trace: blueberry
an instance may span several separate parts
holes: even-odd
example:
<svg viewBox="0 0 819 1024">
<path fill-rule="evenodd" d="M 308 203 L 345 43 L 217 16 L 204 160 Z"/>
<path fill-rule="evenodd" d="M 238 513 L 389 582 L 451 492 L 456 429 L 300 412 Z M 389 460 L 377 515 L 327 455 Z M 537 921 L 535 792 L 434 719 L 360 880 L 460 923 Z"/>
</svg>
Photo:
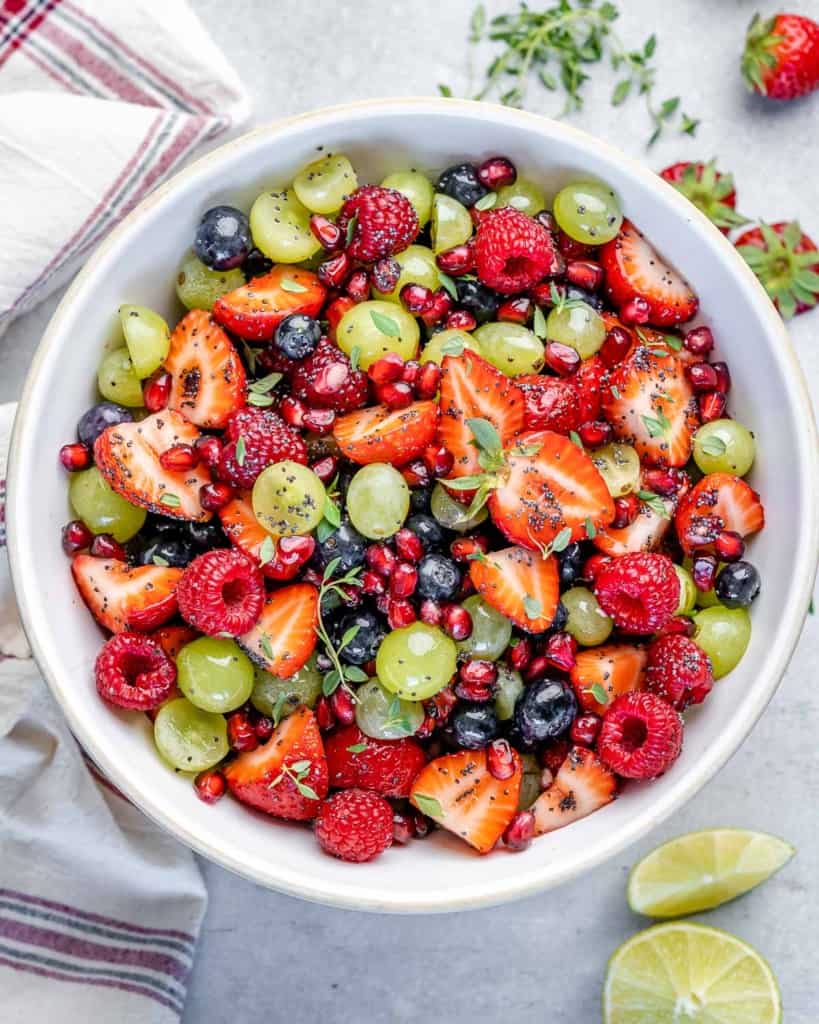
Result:
<svg viewBox="0 0 819 1024">
<path fill-rule="evenodd" d="M 746 561 L 738 561 L 727 565 L 722 569 L 717 578 L 714 590 L 717 597 L 723 605 L 730 608 L 748 607 L 760 593 L 761 581 L 759 573 L 753 565 Z"/>
<path fill-rule="evenodd" d="M 79 420 L 77 427 L 77 436 L 82 443 L 91 448 L 97 438 L 107 427 L 125 422 L 133 422 L 133 416 L 130 410 L 113 402 L 104 401 L 88 409 Z"/>
<path fill-rule="evenodd" d="M 368 541 L 353 527 L 348 519 L 344 519 L 339 528 L 323 540 L 317 544 L 314 560 L 322 570 L 334 559 L 340 559 L 334 576 L 342 575 L 363 564 Z"/>
<path fill-rule="evenodd" d="M 568 620 L 568 610 L 561 600 L 559 601 L 550 628 L 550 632 L 559 632 L 564 630 Z"/>
<path fill-rule="evenodd" d="M 473 164 L 466 163 L 454 165 L 442 172 L 437 183 L 437 191 L 442 192 L 454 199 L 466 207 L 471 207 L 489 191 L 479 180 L 477 171 Z"/>
<path fill-rule="evenodd" d="M 283 355 L 292 360 L 302 360 L 312 353 L 316 347 L 321 336 L 321 328 L 319 323 L 313 318 L 304 314 L 296 313 L 284 318 L 277 327 L 274 339 L 275 345 Z"/>
<path fill-rule="evenodd" d="M 386 633 L 385 626 L 377 614 L 367 609 L 359 609 L 340 616 L 334 630 L 336 643 L 340 644 L 343 637 L 347 631 L 358 627 L 357 631 L 350 641 L 340 650 L 340 657 L 343 662 L 354 665 L 363 665 L 375 658 L 379 647 Z"/>
<path fill-rule="evenodd" d="M 417 595 L 421 598 L 441 602 L 453 600 L 458 592 L 461 582 L 461 574 L 455 562 L 442 554 L 432 553 L 424 556 L 418 566 L 418 580 L 416 590 Z"/>
<path fill-rule="evenodd" d="M 256 248 L 252 248 L 248 254 L 242 266 L 243 273 L 248 280 L 267 274 L 273 268 L 273 261 L 268 258 Z"/>
<path fill-rule="evenodd" d="M 480 749 L 485 747 L 497 737 L 499 729 L 498 721 L 493 704 L 470 704 L 461 704 L 451 715 L 446 731 L 449 739 L 460 748 L 469 749 Z"/>
<path fill-rule="evenodd" d="M 605 305 L 603 300 L 597 293 L 589 292 L 576 286 L 570 285 L 565 290 L 567 301 L 581 301 L 598 311 L 602 311 Z"/>
<path fill-rule="evenodd" d="M 431 504 L 432 485 L 412 489 L 410 493 L 410 512 L 414 514 L 419 513 L 429 513 Z"/>
<path fill-rule="evenodd" d="M 188 522 L 187 527 L 187 532 L 194 545 L 202 551 L 218 548 L 224 548 L 229 546 L 229 542 L 218 522 Z"/>
<path fill-rule="evenodd" d="M 443 547 L 445 540 L 445 534 L 440 524 L 431 516 L 424 513 L 419 513 L 409 517 L 405 524 L 418 538 L 421 542 L 425 553 L 429 553 Z"/>
<path fill-rule="evenodd" d="M 575 542 L 568 545 L 563 551 L 558 554 L 560 583 L 562 587 L 567 588 L 572 587 L 581 576 L 586 557 L 583 545 L 579 542 Z"/>
<path fill-rule="evenodd" d="M 560 735 L 568 729 L 577 713 L 577 702 L 573 689 L 559 680 L 547 677 L 530 684 L 526 687 L 516 702 L 514 717 L 515 726 L 524 744 L 531 747 Z"/>
<path fill-rule="evenodd" d="M 484 323 L 494 319 L 499 305 L 498 298 L 494 291 L 476 281 L 457 278 L 456 285 L 459 305 L 472 313 L 478 323 Z"/>
<path fill-rule="evenodd" d="M 143 542 L 143 546 L 137 557 L 138 563 L 142 565 L 151 565 L 155 564 L 181 568 L 185 567 L 200 553 L 191 540 L 180 535 L 174 535 L 170 531 L 149 537 Z"/>
<path fill-rule="evenodd" d="M 196 233 L 193 247 L 196 255 L 206 266 L 216 270 L 227 270 L 238 266 L 244 262 L 253 245 L 248 220 L 244 213 L 233 207 L 227 206 L 217 206 L 206 211 L 201 220 Z"/>
</svg>

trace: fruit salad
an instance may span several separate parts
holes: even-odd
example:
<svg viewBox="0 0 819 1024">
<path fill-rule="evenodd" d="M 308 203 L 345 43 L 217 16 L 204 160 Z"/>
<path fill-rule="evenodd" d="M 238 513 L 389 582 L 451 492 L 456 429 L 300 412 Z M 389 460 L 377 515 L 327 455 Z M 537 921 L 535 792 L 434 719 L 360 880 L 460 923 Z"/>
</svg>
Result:
<svg viewBox="0 0 819 1024">
<path fill-rule="evenodd" d="M 745 480 L 755 458 L 754 435 L 726 412 L 732 382 L 690 286 L 657 251 L 605 182 L 574 180 L 552 197 L 504 156 L 453 165 L 436 175 L 409 169 L 363 184 L 347 156 L 333 152 L 304 167 L 289 186 L 260 194 L 248 212 L 224 204 L 206 211 L 175 275 L 179 307 L 172 330 L 159 313 L 134 303 L 120 307 L 121 345 L 103 354 L 97 375 L 100 400 L 79 419 L 77 439 L 60 450 L 74 516 L 62 533 L 77 590 L 103 631 L 93 676 L 101 700 L 151 718 L 158 756 L 192 781 L 191 796 L 213 804 L 226 794 L 270 817 L 306 822 L 326 853 L 357 863 L 443 828 L 480 853 L 525 849 L 534 837 L 570 825 L 613 801 L 621 787 L 672 771 L 684 739 L 683 714 L 739 663 L 748 644 L 760 576 L 745 554 L 747 539 L 765 525 L 761 498 Z"/>
</svg>

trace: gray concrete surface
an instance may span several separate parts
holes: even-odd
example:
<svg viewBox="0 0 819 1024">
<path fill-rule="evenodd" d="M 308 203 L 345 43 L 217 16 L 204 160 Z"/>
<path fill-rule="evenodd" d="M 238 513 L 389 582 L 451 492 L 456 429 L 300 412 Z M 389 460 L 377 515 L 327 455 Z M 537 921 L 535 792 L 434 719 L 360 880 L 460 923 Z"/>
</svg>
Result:
<svg viewBox="0 0 819 1024">
<path fill-rule="evenodd" d="M 265 892 L 209 864 L 203 864 L 211 898 L 183 1024 L 219 1024 L 256 1018 L 270 1022 L 396 1022 L 426 1018 L 454 1024 L 507 1020 L 593 1023 L 599 1019 L 599 992 L 607 958 L 620 942 L 642 925 L 624 905 L 624 884 L 630 864 L 657 842 L 683 831 L 717 825 L 747 826 L 776 832 L 798 846 L 797 860 L 761 890 L 708 916 L 709 922 L 736 932 L 759 948 L 772 962 L 781 983 L 787 1024 L 812 1024 L 817 1020 L 816 917 L 819 858 L 817 736 L 819 729 L 819 619 L 811 618 L 784 683 L 762 721 L 733 760 L 695 801 L 635 848 L 586 877 L 560 889 L 507 907 L 445 917 L 390 918 L 336 911 Z M 595 67 L 584 110 L 572 117 L 576 124 L 607 139 L 658 168 L 675 160 L 719 156 L 720 165 L 736 173 L 742 209 L 770 220 L 798 218 L 819 240 L 819 94 L 787 107 L 768 105 L 745 94 L 735 69 L 745 26 L 755 8 L 774 12 L 775 4 L 754 0 L 621 0 L 620 35 L 630 42 L 656 31 L 662 96 L 680 94 L 684 110 L 703 119 L 695 139 L 669 133 L 649 155 L 643 149 L 647 123 L 637 103 L 613 110 L 607 101 L 614 81 L 606 68 Z M 193 0 L 194 5 L 245 81 L 254 98 L 257 122 L 331 103 L 376 96 L 430 94 L 439 80 L 465 91 L 466 26 L 472 5 L 468 0 L 360 0 L 353 2 L 286 0 Z M 11 327 L 0 349 L 0 400 L 14 399 L 56 298 Z M 819 311 L 794 321 L 792 333 L 815 398 L 819 400 Z M 544 114 L 555 110 L 556 100 L 534 86 L 527 106 Z M 795 0 L 792 8 L 819 19 L 819 0 Z M 494 13 L 513 6 L 503 0 L 487 4 Z"/>
</svg>

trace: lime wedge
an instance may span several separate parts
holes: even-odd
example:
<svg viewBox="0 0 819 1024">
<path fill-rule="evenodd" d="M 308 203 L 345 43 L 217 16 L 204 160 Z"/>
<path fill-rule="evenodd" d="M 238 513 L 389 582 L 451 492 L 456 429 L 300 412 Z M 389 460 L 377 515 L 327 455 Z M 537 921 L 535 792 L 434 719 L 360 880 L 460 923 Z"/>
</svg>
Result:
<svg viewBox="0 0 819 1024">
<path fill-rule="evenodd" d="M 765 960 L 748 945 L 732 935 L 713 928 L 684 921 L 659 924 L 637 934 L 618 948 L 609 962 L 603 994 L 603 1024 L 777 1024 L 781 1019 L 781 1002 L 775 977 Z"/>
<path fill-rule="evenodd" d="M 790 860 L 795 852 L 794 848 L 779 838 L 765 833 L 735 829 L 714 829 L 685 834 L 658 847 L 636 864 L 629 877 L 627 895 L 629 906 L 634 912 L 660 918 L 688 915 L 713 908 L 749 891 L 768 878 Z"/>
</svg>

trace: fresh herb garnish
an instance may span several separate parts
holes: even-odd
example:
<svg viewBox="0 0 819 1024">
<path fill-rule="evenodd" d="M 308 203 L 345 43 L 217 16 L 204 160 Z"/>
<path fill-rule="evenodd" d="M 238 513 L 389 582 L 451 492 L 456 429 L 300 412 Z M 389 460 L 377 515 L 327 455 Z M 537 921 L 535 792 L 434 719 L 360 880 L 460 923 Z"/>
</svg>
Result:
<svg viewBox="0 0 819 1024">
<path fill-rule="evenodd" d="M 303 781 L 309 774 L 313 762 L 305 758 L 284 767 L 268 786 L 270 790 L 277 785 L 286 777 L 291 779 L 299 793 L 306 798 L 316 800 L 320 799 L 315 790 Z"/>
<path fill-rule="evenodd" d="M 358 371 L 361 352 L 360 347 L 356 345 L 351 350 L 349 358 L 351 369 L 354 371 Z"/>
<path fill-rule="evenodd" d="M 367 749 L 367 742 L 361 742 L 346 748 L 347 752 L 351 753 L 356 754 L 363 752 Z"/>
<path fill-rule="evenodd" d="M 274 400 L 270 395 L 256 393 L 251 391 L 247 397 L 248 404 L 258 407 L 268 407 L 272 405 Z"/>
<path fill-rule="evenodd" d="M 152 561 L 154 565 L 162 567 L 168 567 L 170 563 L 164 558 L 156 554 L 152 555 Z"/>
<path fill-rule="evenodd" d="M 441 271 L 438 271 L 438 275 L 441 285 L 454 301 L 458 301 L 457 287 L 453 279 L 447 274 Z"/>
<path fill-rule="evenodd" d="M 337 556 L 329 562 L 325 568 L 319 592 L 317 623 L 315 629 L 333 666 L 323 679 L 322 690 L 325 696 L 330 696 L 338 687 L 349 680 L 360 681 L 350 670 L 355 666 L 346 666 L 340 661 L 339 653 L 358 631 L 358 627 L 353 627 L 345 633 L 338 647 L 334 645 L 327 627 L 322 610 L 325 597 L 332 593 L 343 601 L 348 598 L 344 588 L 350 586 L 361 586 L 360 567 L 356 567 L 337 579 L 332 578 L 342 560 Z"/>
<path fill-rule="evenodd" d="M 345 243 L 346 247 L 349 247 L 353 239 L 358 222 L 358 214 L 356 213 L 348 223 L 346 231 L 346 239 Z"/>
<path fill-rule="evenodd" d="M 161 495 L 159 499 L 160 504 L 170 508 L 179 508 L 181 505 L 181 499 L 175 494 L 167 492 Z"/>
<path fill-rule="evenodd" d="M 650 437 L 652 438 L 665 437 L 671 428 L 671 423 L 662 411 L 658 410 L 656 418 L 643 414 L 640 417 Z"/>
<path fill-rule="evenodd" d="M 236 462 L 241 468 L 244 464 L 246 455 L 246 443 L 243 435 L 240 434 L 236 442 L 235 451 Z"/>
<path fill-rule="evenodd" d="M 393 318 L 371 309 L 370 314 L 373 323 L 378 330 L 383 334 L 390 337 L 399 337 L 401 332 L 398 324 Z"/>
<path fill-rule="evenodd" d="M 273 536 L 266 536 L 259 549 L 259 561 L 261 567 L 267 564 L 276 556 L 276 545 Z"/>
<path fill-rule="evenodd" d="M 607 705 L 609 701 L 609 696 L 603 685 L 596 683 L 589 688 L 587 688 L 586 692 L 590 693 L 599 704 L 603 705 Z"/>
<path fill-rule="evenodd" d="M 281 280 L 280 285 L 284 291 L 294 293 L 303 293 L 308 290 L 305 286 L 290 278 L 283 277 Z"/>
<path fill-rule="evenodd" d="M 278 694 L 273 710 L 272 718 L 274 726 L 278 726 L 283 716 L 284 708 L 289 695 L 283 691 Z"/>
<path fill-rule="evenodd" d="M 534 311 L 532 328 L 535 335 L 540 339 L 545 339 L 547 334 L 546 319 L 542 310 L 537 304 Z"/>
<path fill-rule="evenodd" d="M 476 210 L 483 211 L 493 208 L 496 205 L 498 197 L 496 192 L 489 192 L 476 201 L 474 205 Z"/>
<path fill-rule="evenodd" d="M 712 456 L 718 457 L 724 455 L 727 449 L 727 444 L 723 439 L 716 435 L 712 435 L 700 442 L 700 448 L 703 453 Z"/>
<path fill-rule="evenodd" d="M 266 633 L 262 633 L 259 642 L 260 648 L 267 659 L 271 662 L 275 660 L 270 638 Z"/>
<path fill-rule="evenodd" d="M 542 603 L 537 599 L 527 594 L 524 598 L 523 603 L 524 611 L 528 619 L 532 620 L 540 618 L 543 613 Z"/>
<path fill-rule="evenodd" d="M 463 341 L 457 337 L 450 337 L 441 347 L 442 354 L 447 355 L 460 356 L 463 352 L 465 347 Z"/>
<path fill-rule="evenodd" d="M 572 430 L 569 433 L 569 439 L 578 447 L 582 450 L 584 447 L 579 435 L 576 431 Z"/>
<path fill-rule="evenodd" d="M 652 512 L 661 518 L 669 519 L 670 515 L 665 503 L 659 495 L 654 492 L 646 490 L 639 490 L 636 495 L 643 503 L 647 505 Z"/>
<path fill-rule="evenodd" d="M 273 372 L 260 379 L 253 381 L 248 388 L 251 393 L 258 394 L 264 394 L 270 391 L 282 380 L 283 374 L 278 372 Z"/>
<path fill-rule="evenodd" d="M 415 793 L 412 798 L 413 802 L 420 811 L 430 817 L 437 818 L 445 817 L 444 811 L 439 801 L 434 797 L 419 793 Z"/>
<path fill-rule="evenodd" d="M 587 539 L 593 540 L 597 534 L 597 530 L 591 517 L 587 517 L 585 521 L 585 527 Z"/>
</svg>

